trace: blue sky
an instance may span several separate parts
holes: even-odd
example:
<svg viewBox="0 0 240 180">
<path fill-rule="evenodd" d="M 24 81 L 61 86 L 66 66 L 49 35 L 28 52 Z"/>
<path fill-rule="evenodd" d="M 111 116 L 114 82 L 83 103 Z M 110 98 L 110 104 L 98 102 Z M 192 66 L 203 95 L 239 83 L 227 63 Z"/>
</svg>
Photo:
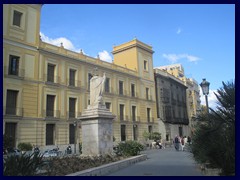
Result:
<svg viewBox="0 0 240 180">
<path fill-rule="evenodd" d="M 153 63 L 154 67 L 179 63 L 183 65 L 186 77 L 193 78 L 201 84 L 202 78 L 206 78 L 210 83 L 211 92 L 209 96 L 209 107 L 214 106 L 215 97 L 212 92 L 222 87 L 222 81 L 226 82 L 235 79 L 235 4 L 195 4 L 191 5 L 181 4 L 176 5 L 166 4 L 135 4 L 119 5 L 101 4 L 95 5 L 89 4 L 73 4 L 69 5 L 65 4 L 60 5 L 54 4 L 44 4 L 42 8 L 40 32 L 41 31 L 42 40 L 59 46 L 62 41 L 65 48 L 79 52 L 81 48 L 84 53 L 95 58 L 99 54 L 101 59 L 111 62 L 113 57 L 111 53 L 113 45 L 118 45 L 136 38 L 141 41 L 152 46 L 155 52 L 153 56 Z M 202 97 L 202 104 L 206 103 Z"/>
</svg>

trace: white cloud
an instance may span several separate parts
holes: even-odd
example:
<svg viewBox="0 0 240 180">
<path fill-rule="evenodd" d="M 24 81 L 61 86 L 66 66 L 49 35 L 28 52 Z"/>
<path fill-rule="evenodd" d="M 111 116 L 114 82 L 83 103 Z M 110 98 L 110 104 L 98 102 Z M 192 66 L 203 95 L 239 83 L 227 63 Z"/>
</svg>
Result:
<svg viewBox="0 0 240 180">
<path fill-rule="evenodd" d="M 208 104 L 210 108 L 215 109 L 216 109 L 217 103 L 217 99 L 214 93 L 214 92 L 217 93 L 217 90 L 209 90 L 208 99 Z M 201 87 L 198 88 L 200 88 L 200 92 L 201 98 L 200 96 L 201 103 L 202 105 L 206 105 L 205 95 L 203 95 Z"/>
<path fill-rule="evenodd" d="M 61 43 L 63 43 L 64 48 L 72 51 L 80 53 L 81 49 L 77 49 L 70 40 L 64 37 L 61 37 L 53 39 L 48 37 L 44 34 L 41 31 L 40 34 L 42 41 L 43 41 L 50 44 L 57 46 L 61 46 Z M 112 58 L 110 54 L 105 50 L 104 51 L 97 53 L 99 54 L 99 58 L 104 61 L 112 63 Z M 82 50 L 83 54 L 88 55 L 86 56 L 90 56 L 83 51 L 85 50 Z M 95 58 L 97 58 L 96 56 Z"/>
<path fill-rule="evenodd" d="M 112 63 L 112 58 L 110 54 L 105 50 L 104 51 L 97 53 L 99 54 L 99 58 L 104 61 Z"/>
<path fill-rule="evenodd" d="M 196 61 L 200 60 L 200 58 L 192 55 L 186 54 L 165 54 L 161 55 L 164 56 L 162 57 L 170 61 L 172 64 L 177 62 L 178 60 L 182 59 L 186 59 L 190 62 L 198 62 Z"/>
<path fill-rule="evenodd" d="M 179 34 L 182 32 L 182 29 L 180 28 L 179 27 L 176 33 Z"/>
<path fill-rule="evenodd" d="M 58 46 L 62 45 L 60 44 L 63 43 L 64 48 L 72 51 L 79 52 L 80 52 L 80 49 L 77 49 L 70 40 L 64 37 L 61 37 L 53 39 L 48 37 L 44 34 L 41 31 L 40 34 L 42 41 L 43 41 L 50 44 L 57 46 Z"/>
<path fill-rule="evenodd" d="M 198 57 L 186 54 L 186 57 L 189 62 L 195 62 L 201 59 Z"/>
</svg>

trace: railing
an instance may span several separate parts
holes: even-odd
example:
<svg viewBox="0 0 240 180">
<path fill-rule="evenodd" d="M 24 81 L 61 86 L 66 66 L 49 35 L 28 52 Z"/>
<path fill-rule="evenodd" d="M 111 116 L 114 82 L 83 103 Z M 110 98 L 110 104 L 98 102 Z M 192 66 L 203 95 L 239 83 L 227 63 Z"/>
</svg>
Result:
<svg viewBox="0 0 240 180">
<path fill-rule="evenodd" d="M 153 100 L 152 95 L 148 95 L 148 97 L 146 94 L 146 99 L 150 101 L 152 101 Z"/>
<path fill-rule="evenodd" d="M 13 116 L 21 116 L 22 118 L 23 114 L 23 108 L 13 107 L 4 107 L 4 111 L 3 109 L 4 115 Z"/>
<path fill-rule="evenodd" d="M 131 116 L 131 120 L 134 122 L 140 121 L 140 116 Z"/>
<path fill-rule="evenodd" d="M 154 117 L 147 117 L 147 121 L 149 122 L 153 122 L 154 121 Z"/>
<path fill-rule="evenodd" d="M 110 86 L 107 90 L 105 87 L 105 92 L 103 93 L 110 94 L 114 94 L 112 86 L 111 88 Z"/>
<path fill-rule="evenodd" d="M 169 98 L 165 97 L 161 97 L 160 100 L 161 98 L 161 102 L 165 103 L 169 103 L 170 102 Z"/>
<path fill-rule="evenodd" d="M 118 119 L 121 121 L 128 121 L 128 116 L 120 115 L 119 114 Z"/>
<path fill-rule="evenodd" d="M 59 84 L 60 82 L 60 77 L 58 76 L 48 76 L 46 73 L 44 76 L 44 81 L 48 83 L 54 83 Z"/>
<path fill-rule="evenodd" d="M 78 89 L 81 85 L 81 81 L 75 80 L 67 79 L 67 85 L 70 87 L 78 87 Z"/>
<path fill-rule="evenodd" d="M 127 90 L 122 90 L 121 92 L 119 88 L 118 93 L 120 96 L 127 96 L 128 94 L 127 95 Z"/>
<path fill-rule="evenodd" d="M 131 97 L 136 98 L 138 97 L 138 93 L 136 91 L 135 93 L 131 92 Z"/>
<path fill-rule="evenodd" d="M 60 111 L 58 110 L 43 110 L 43 116 L 47 118 L 60 118 Z"/>
<path fill-rule="evenodd" d="M 69 112 L 68 110 L 67 114 L 67 118 L 70 119 L 75 119 L 80 116 L 81 116 L 81 112 Z"/>
</svg>

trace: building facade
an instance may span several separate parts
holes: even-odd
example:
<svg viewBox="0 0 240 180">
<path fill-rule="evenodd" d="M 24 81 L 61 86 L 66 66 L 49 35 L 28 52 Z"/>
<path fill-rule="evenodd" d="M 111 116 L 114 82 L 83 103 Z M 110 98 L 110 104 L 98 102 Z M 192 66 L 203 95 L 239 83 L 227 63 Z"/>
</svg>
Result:
<svg viewBox="0 0 240 180">
<path fill-rule="evenodd" d="M 97 68 L 97 72 L 101 77 L 105 71 L 107 77 L 105 85 L 104 101 L 107 107 L 116 117 L 113 123 L 113 135 L 117 141 L 134 140 L 143 141 L 143 131 L 159 131 L 157 118 L 154 75 L 153 70 L 152 47 L 136 39 L 114 47 L 112 52 L 114 57 L 113 63 L 108 63 L 97 58 L 93 58 L 85 55 L 81 52 L 75 52 L 65 49 L 63 44 L 59 47 L 41 41 L 40 35 L 40 27 L 41 5 L 8 4 L 3 6 L 3 62 L 4 66 L 3 91 L 3 104 L 4 108 L 3 115 L 3 134 L 13 137 L 13 146 L 15 147 L 21 142 L 30 142 L 31 144 L 38 145 L 42 150 L 46 149 L 50 149 L 57 146 L 62 150 L 69 144 L 74 145 L 76 152 L 81 141 L 81 122 L 77 119 L 87 107 L 89 103 L 89 85 L 93 70 Z"/>
<path fill-rule="evenodd" d="M 186 91 L 186 96 L 187 110 L 188 114 L 189 124 L 188 129 L 189 127 L 188 134 L 191 136 L 194 129 L 195 123 L 196 125 L 195 118 L 201 111 L 200 91 L 198 83 L 195 79 L 191 78 L 188 78 L 185 76 L 184 69 L 181 64 L 171 64 L 173 65 L 161 66 L 156 69 L 159 69 L 173 76 L 182 81 L 187 88 Z"/>
<path fill-rule="evenodd" d="M 157 109 L 157 115 L 159 122 L 160 130 L 165 138 L 167 142 L 171 140 L 177 135 L 184 136 L 189 136 L 189 127 L 188 129 L 189 122 L 187 109 L 186 92 L 187 87 L 185 86 L 183 82 L 174 76 L 163 70 L 158 69 L 154 69 L 156 87 Z"/>
</svg>

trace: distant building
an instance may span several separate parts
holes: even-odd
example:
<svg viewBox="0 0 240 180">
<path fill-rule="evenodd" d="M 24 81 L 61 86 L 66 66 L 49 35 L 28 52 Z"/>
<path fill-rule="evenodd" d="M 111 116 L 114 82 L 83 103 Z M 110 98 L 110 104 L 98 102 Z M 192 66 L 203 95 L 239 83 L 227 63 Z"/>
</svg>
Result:
<svg viewBox="0 0 240 180">
<path fill-rule="evenodd" d="M 155 76 L 156 89 L 157 107 L 157 115 L 159 120 L 160 130 L 168 142 L 175 137 L 175 135 L 185 136 L 189 135 L 189 127 L 188 129 L 189 122 L 187 110 L 186 93 L 187 88 L 182 81 L 167 72 L 167 71 L 154 68 Z"/>
<path fill-rule="evenodd" d="M 201 111 L 201 110 L 200 91 L 199 86 L 197 81 L 192 78 L 188 78 L 185 76 L 184 69 L 181 64 L 172 64 L 174 65 L 161 66 L 154 69 L 157 69 L 162 70 L 165 72 L 174 76 L 183 82 L 186 87 L 187 87 L 186 94 L 187 109 L 189 122 L 189 135 L 191 135 L 190 131 L 191 132 L 192 132 L 195 122 L 195 118 Z"/>
</svg>

